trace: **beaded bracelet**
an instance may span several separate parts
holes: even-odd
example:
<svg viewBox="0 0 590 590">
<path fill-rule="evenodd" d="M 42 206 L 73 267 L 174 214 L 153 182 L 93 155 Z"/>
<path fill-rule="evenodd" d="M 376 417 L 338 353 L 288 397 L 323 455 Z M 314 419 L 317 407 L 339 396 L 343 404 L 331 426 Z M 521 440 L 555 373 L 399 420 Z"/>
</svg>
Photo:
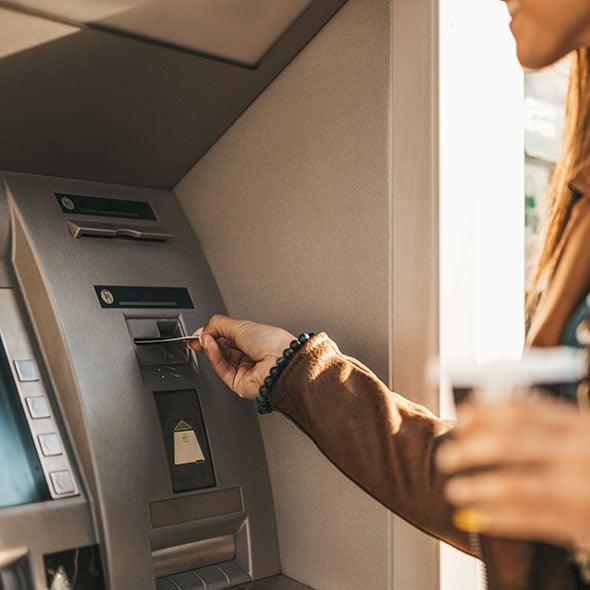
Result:
<svg viewBox="0 0 590 590">
<path fill-rule="evenodd" d="M 291 359 L 295 355 L 296 351 L 315 335 L 315 333 L 303 333 L 290 343 L 289 347 L 284 350 L 281 356 L 277 360 L 275 364 L 270 370 L 269 374 L 265 379 L 259 390 L 256 400 L 256 408 L 259 414 L 265 414 L 270 413 L 273 411 L 270 405 L 270 396 L 271 390 L 274 385 Z"/>
</svg>

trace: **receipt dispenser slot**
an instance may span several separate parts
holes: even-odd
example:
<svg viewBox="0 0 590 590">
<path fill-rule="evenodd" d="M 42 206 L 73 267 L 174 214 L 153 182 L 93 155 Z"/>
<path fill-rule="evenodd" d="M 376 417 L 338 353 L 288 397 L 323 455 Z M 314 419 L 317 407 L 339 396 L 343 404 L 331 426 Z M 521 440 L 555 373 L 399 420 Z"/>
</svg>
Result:
<svg viewBox="0 0 590 590">
<path fill-rule="evenodd" d="M 167 242 L 173 238 L 172 234 L 156 229 L 127 224 L 100 223 L 88 221 L 68 220 L 67 222 L 68 228 L 72 236 L 76 239 L 87 237 L 100 238 L 133 240 L 137 241 L 160 242 Z"/>
</svg>

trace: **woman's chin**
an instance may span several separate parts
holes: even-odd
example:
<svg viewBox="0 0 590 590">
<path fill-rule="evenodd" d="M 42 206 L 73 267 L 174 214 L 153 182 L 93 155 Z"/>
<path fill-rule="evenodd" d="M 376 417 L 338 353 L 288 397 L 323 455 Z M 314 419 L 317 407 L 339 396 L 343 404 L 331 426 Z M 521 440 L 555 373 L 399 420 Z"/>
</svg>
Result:
<svg viewBox="0 0 590 590">
<path fill-rule="evenodd" d="M 550 50 L 540 51 L 538 46 L 536 47 L 522 47 L 517 44 L 517 58 L 521 66 L 527 70 L 538 70 L 552 65 L 558 61 L 568 53 L 568 50 Z"/>
</svg>

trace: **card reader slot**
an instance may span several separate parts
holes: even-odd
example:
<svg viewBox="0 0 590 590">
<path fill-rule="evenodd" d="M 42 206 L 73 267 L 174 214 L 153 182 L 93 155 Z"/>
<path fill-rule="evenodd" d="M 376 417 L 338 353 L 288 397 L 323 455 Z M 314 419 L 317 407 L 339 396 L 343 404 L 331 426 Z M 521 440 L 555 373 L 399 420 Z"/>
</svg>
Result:
<svg viewBox="0 0 590 590">
<path fill-rule="evenodd" d="M 127 239 L 139 241 L 167 242 L 173 238 L 173 234 L 137 226 L 84 221 L 67 220 L 68 228 L 72 236 L 76 239 L 87 237 L 94 237 L 116 239 Z"/>
</svg>

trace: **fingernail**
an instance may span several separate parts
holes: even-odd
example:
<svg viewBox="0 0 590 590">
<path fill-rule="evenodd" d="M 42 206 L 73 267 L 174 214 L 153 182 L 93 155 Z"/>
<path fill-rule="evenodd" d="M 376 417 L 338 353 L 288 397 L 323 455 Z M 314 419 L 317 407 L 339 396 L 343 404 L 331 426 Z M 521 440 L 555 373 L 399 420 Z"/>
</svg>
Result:
<svg viewBox="0 0 590 590">
<path fill-rule="evenodd" d="M 482 512 L 473 508 L 461 508 L 454 513 L 453 518 L 453 522 L 457 529 L 473 533 L 481 533 L 488 529 L 490 524 L 490 518 Z"/>
<path fill-rule="evenodd" d="M 445 487 L 445 495 L 449 501 L 455 504 L 466 503 L 469 499 L 469 490 L 467 486 L 463 483 L 455 480 L 450 480 Z"/>
</svg>

